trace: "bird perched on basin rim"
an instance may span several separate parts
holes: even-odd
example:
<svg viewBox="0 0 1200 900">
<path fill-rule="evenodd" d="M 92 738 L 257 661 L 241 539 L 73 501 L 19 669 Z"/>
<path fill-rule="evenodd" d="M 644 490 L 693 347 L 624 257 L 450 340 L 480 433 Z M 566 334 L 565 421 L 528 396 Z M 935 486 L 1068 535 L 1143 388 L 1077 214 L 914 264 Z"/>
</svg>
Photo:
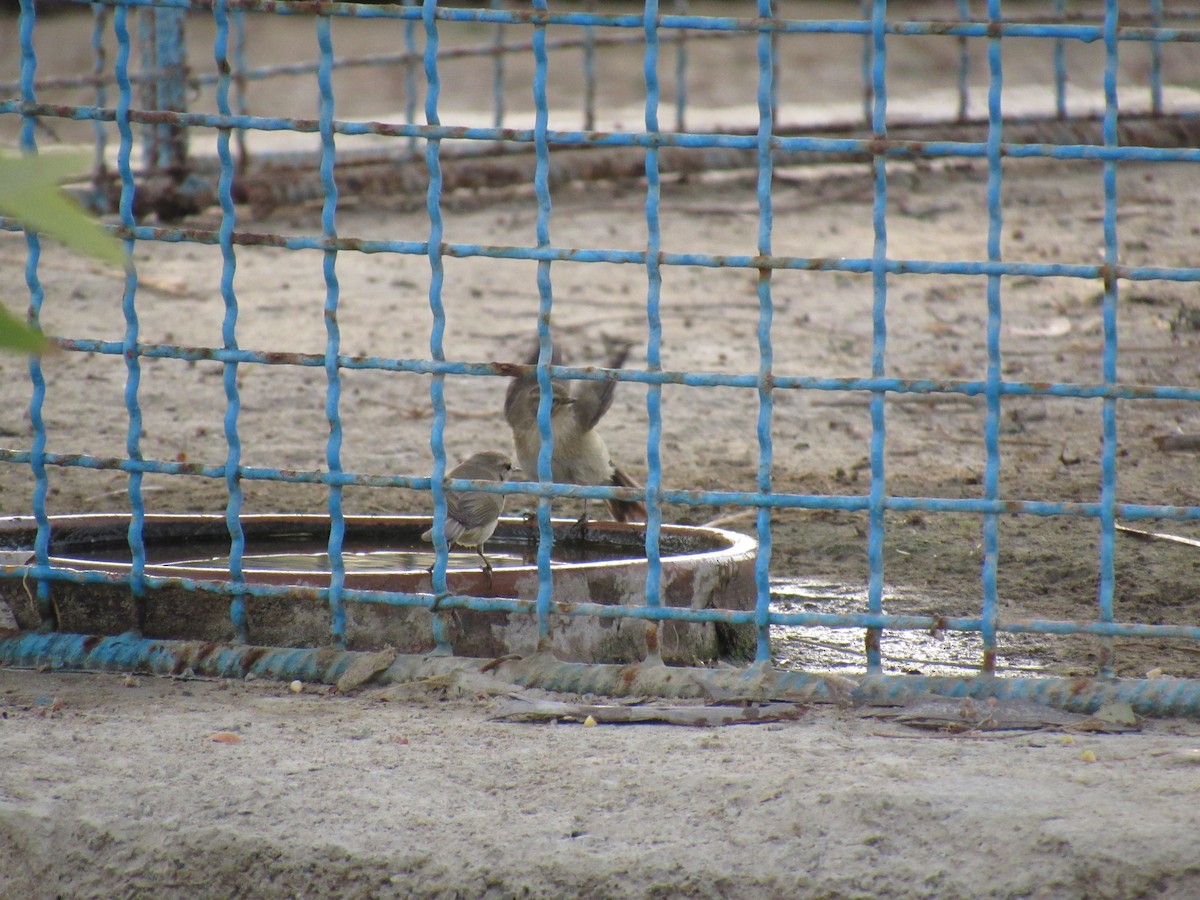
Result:
<svg viewBox="0 0 1200 900">
<path fill-rule="evenodd" d="M 460 491 L 448 490 L 446 494 L 447 512 L 444 531 L 448 543 L 475 549 L 483 562 L 483 569 L 490 577 L 492 568 L 483 551 L 484 545 L 494 532 L 505 501 L 504 495 L 478 491 Z M 511 459 L 501 452 L 485 451 L 473 455 L 457 466 L 448 474 L 448 478 L 503 482 L 512 469 Z M 423 541 L 433 541 L 434 530 L 433 526 L 421 535 Z"/>
<path fill-rule="evenodd" d="M 607 446 L 595 428 L 612 405 L 616 384 L 614 380 L 577 380 L 572 391 L 564 379 L 552 379 L 551 427 L 553 436 L 552 479 L 556 483 L 626 487 L 641 487 L 630 476 L 613 463 Z M 536 371 L 528 371 L 512 379 L 506 393 L 504 415 L 512 431 L 517 459 L 527 480 L 537 480 L 540 439 L 537 416 L 540 394 Z M 646 507 L 640 500 L 606 499 L 610 513 L 617 522 L 646 522 Z M 628 354 L 630 345 L 623 345 L 608 361 L 607 368 L 621 368 Z M 560 352 L 555 348 L 552 353 L 551 365 L 560 365 Z M 530 366 L 538 361 L 537 348 L 525 362 Z M 587 523 L 586 499 L 580 527 Z"/>
</svg>

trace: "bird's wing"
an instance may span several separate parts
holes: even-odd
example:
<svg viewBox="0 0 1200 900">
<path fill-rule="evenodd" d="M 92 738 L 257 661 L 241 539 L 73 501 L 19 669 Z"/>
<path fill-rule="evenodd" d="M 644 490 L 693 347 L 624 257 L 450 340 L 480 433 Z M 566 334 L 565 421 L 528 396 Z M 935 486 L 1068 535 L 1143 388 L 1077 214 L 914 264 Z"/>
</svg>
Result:
<svg viewBox="0 0 1200 900">
<path fill-rule="evenodd" d="M 505 417 L 511 426 L 515 426 L 514 417 L 514 411 L 518 406 L 532 402 L 536 410 L 539 395 L 536 370 L 530 370 L 512 379 L 507 387 L 504 408 Z M 535 365 L 539 358 L 539 347 L 535 344 L 532 351 L 523 362 L 527 365 Z M 559 351 L 556 347 L 552 349 L 551 365 L 561 365 L 561 359 Z"/>
<path fill-rule="evenodd" d="M 456 520 L 448 508 L 448 513 L 445 523 L 445 535 L 448 543 L 454 543 L 463 532 L 465 528 L 462 523 Z M 432 543 L 434 530 L 432 527 L 421 534 L 421 539 Z M 448 502 L 453 495 L 447 494 Z"/>
<path fill-rule="evenodd" d="M 602 381 L 580 381 L 575 389 L 573 411 L 580 428 L 584 432 L 592 430 L 612 405 L 617 382 L 612 379 Z M 607 368 L 618 369 L 622 367 L 630 350 L 630 345 L 624 344 L 608 360 Z"/>
<path fill-rule="evenodd" d="M 467 529 L 478 528 L 500 516 L 503 505 L 503 495 L 494 494 L 477 491 L 470 491 L 465 493 L 447 492 L 448 513 L 447 536 L 450 540 L 450 520 L 458 527 L 455 538 Z"/>
</svg>

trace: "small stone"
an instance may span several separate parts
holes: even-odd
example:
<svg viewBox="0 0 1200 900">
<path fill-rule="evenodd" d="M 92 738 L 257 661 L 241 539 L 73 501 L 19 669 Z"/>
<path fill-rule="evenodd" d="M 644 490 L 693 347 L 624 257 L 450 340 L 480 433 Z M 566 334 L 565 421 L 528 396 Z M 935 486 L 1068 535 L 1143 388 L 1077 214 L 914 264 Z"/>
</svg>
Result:
<svg viewBox="0 0 1200 900">
<path fill-rule="evenodd" d="M 582 723 L 586 727 L 593 727 L 597 725 L 597 720 L 593 716 L 589 714 Z"/>
<path fill-rule="evenodd" d="M 293 680 L 289 685 L 289 690 L 293 693 L 297 694 L 303 692 L 304 688 L 303 682 L 299 680 Z"/>
</svg>

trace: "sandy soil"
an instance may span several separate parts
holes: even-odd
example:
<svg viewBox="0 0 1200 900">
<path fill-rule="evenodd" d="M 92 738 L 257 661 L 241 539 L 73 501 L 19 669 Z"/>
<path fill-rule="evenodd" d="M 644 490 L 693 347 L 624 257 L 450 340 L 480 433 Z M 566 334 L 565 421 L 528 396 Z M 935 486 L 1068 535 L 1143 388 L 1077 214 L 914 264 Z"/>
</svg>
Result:
<svg viewBox="0 0 1200 900">
<path fill-rule="evenodd" d="M 284 685 L 24 673 L 0 671 L 0 740 L 5 751 L 0 794 L 0 848 L 9 862 L 0 873 L 0 892 L 12 897 L 664 897 L 1189 897 L 1200 884 L 1193 837 L 1199 823 L 1194 803 L 1200 726 L 1153 722 L 1142 735 L 1078 736 L 1044 733 L 1005 738 L 941 738 L 841 711 L 819 709 L 790 724 L 699 728 L 509 724 L 489 720 L 486 699 L 440 699 L 440 692 L 385 700 L 387 689 L 345 698 L 310 689 L 295 695 Z M 212 740 L 221 732 L 238 736 L 236 745 Z"/>
<path fill-rule="evenodd" d="M 0 840 L 4 896 L 60 896 L 1196 896 L 1200 883 L 1193 847 L 1196 725 L 1151 722 L 1142 735 L 939 739 L 824 707 L 791 724 L 696 731 L 657 726 L 583 728 L 492 723 L 478 698 L 346 696 L 269 685 L 0 672 Z M 1000 491 L 1005 498 L 1094 502 L 1099 496 L 1100 402 L 1064 399 L 1005 400 Z M 779 271 L 774 277 L 776 372 L 830 377 L 870 374 L 870 277 Z M 1028 381 L 1100 381 L 1100 284 L 1068 279 L 1005 281 L 1004 377 Z M 973 380 L 984 377 L 985 286 L 980 279 L 903 275 L 890 284 L 888 375 Z M 1098 527 L 1089 520 L 1010 517 L 1001 521 L 999 589 L 1004 616 L 1087 620 L 1096 602 Z M 663 272 L 663 367 L 699 371 L 756 372 L 757 277 L 750 271 L 668 268 Z M 1091 264 L 1103 249 L 1099 165 L 1006 161 L 1004 257 Z M 867 491 L 868 399 L 851 393 L 776 392 L 774 488 L 837 495 Z M 889 397 L 888 486 L 895 496 L 980 497 L 983 404 L 955 397 Z M 979 611 L 981 547 L 977 517 L 927 514 L 889 517 L 885 553 L 889 611 L 968 616 Z M 747 392 L 664 388 L 664 486 L 747 491 L 755 487 L 755 398 Z M 966 165 L 893 167 L 889 187 L 889 254 L 938 261 L 986 255 L 985 170 Z M 340 255 L 342 352 L 406 358 L 429 354 L 428 263 L 423 257 Z M 523 355 L 536 318 L 535 266 L 517 261 L 446 260 L 447 354 L 452 359 L 513 362 Z M 430 471 L 428 380 L 418 376 L 344 372 L 345 470 L 423 475 Z M 246 348 L 323 353 L 321 256 L 247 247 L 238 251 L 239 344 Z M 243 464 L 319 470 L 326 463 L 323 371 L 274 366 L 241 369 Z M 212 347 L 220 344 L 219 253 L 197 244 L 138 244 L 140 340 Z M 773 250 L 808 257 L 871 255 L 871 186 L 860 167 L 819 178 L 796 168 L 778 172 Z M 630 266 L 555 263 L 555 326 L 574 361 L 601 362 L 608 338 L 635 341 L 629 366 L 645 365 L 645 272 Z M 223 463 L 223 389 L 218 365 L 142 360 L 145 457 Z M 1191 165 L 1127 164 L 1119 172 L 1122 263 L 1194 265 L 1200 179 Z M 1195 385 L 1199 317 L 1194 289 L 1173 282 L 1121 284 L 1121 382 Z M 121 357 L 64 353 L 46 361 L 49 451 L 125 454 Z M 661 212 L 664 250 L 753 254 L 757 227 L 753 175 L 725 174 L 666 181 Z M 1160 453 L 1153 437 L 1200 430 L 1195 404 L 1127 401 L 1119 405 L 1118 499 L 1131 502 L 1195 505 L 1194 457 Z M 853 593 L 867 583 L 865 516 L 797 510 L 774 516 L 772 574 L 780 584 L 819 582 Z M 1117 617 L 1126 622 L 1195 623 L 1198 555 L 1187 545 L 1117 541 Z M 44 327 L 63 336 L 121 340 L 121 279 L 49 245 L 43 255 Z M 644 248 L 644 184 L 573 184 L 555 192 L 551 237 L 558 246 Z M 787 43 L 785 72 L 821 70 L 826 80 L 788 80 L 783 103 L 833 116 L 857 103 L 857 42 Z M 530 191 L 446 197 L 446 241 L 532 243 L 536 219 Z M 459 378 L 446 382 L 451 458 L 508 444 L 498 418 L 505 385 L 501 379 Z M 953 102 L 955 42 L 895 40 L 893 60 L 898 108 Z M 341 236 L 423 240 L 430 229 L 420 199 L 346 202 L 337 219 Z M 751 83 L 718 76 L 753 58 L 749 44 L 709 45 L 709 65 L 694 65 L 693 101 L 715 118 L 754 100 Z M 126 480 L 118 473 L 65 469 L 51 473 L 51 513 L 122 510 Z M 1001 662 L 1058 674 L 1095 674 L 1094 642 L 1046 636 L 1007 641 Z M 1117 673 L 1197 677 L 1200 653 L 1184 642 L 1120 640 Z M 626 384 L 605 423 L 605 437 L 623 466 L 644 475 L 645 393 Z M 197 478 L 146 478 L 150 511 L 223 511 L 224 483 Z M 4 447 L 30 447 L 24 362 L 1 359 Z M 402 84 L 358 75 L 339 90 L 341 114 L 383 117 L 403 102 Z M 247 512 L 324 511 L 326 496 L 316 488 L 247 482 Z M 635 110 L 641 67 L 606 58 L 613 121 Z M 257 63 L 286 57 L 307 26 L 276 20 L 251 35 Z M 426 510 L 424 495 L 350 488 L 347 512 Z M 315 208 L 286 208 L 238 227 L 295 235 L 320 230 Z M 1046 48 L 1014 41 L 1013 91 L 1047 80 Z M 0 468 L 0 500 L 8 513 L 27 513 L 33 488 L 24 468 Z M 479 119 L 468 90 L 487 70 L 464 66 L 443 85 L 448 109 Z M 790 666 L 830 665 L 813 636 L 786 634 L 776 648 Z M 1189 45 L 1169 48 L 1168 82 L 1195 86 L 1200 68 Z M 1094 90 L 1101 59 L 1095 48 L 1071 48 L 1073 84 Z M 347 50 L 380 52 L 382 29 L 337 22 Z M 0 233 L 0 264 L 18 286 L 25 241 Z M 313 114 L 308 82 L 270 107 L 276 114 Z M 79 22 L 47 22 L 46 70 Z M 702 523 L 737 510 L 669 508 L 664 519 Z M 1141 84 L 1146 60 L 1136 47 L 1123 56 L 1122 83 Z M 528 108 L 523 63 L 513 63 L 512 109 Z M 1200 538 L 1195 524 L 1162 523 L 1161 530 Z M 236 746 L 208 740 L 218 730 L 239 734 Z M 185 224 L 215 229 L 209 212 Z"/>
</svg>

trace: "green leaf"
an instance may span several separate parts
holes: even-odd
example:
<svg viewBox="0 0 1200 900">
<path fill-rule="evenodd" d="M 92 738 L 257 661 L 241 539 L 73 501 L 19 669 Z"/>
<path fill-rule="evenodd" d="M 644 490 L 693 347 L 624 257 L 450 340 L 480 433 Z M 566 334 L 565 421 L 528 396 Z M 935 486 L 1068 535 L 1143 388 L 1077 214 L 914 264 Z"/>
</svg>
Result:
<svg viewBox="0 0 1200 900">
<path fill-rule="evenodd" d="M 47 341 L 44 335 L 38 330 L 31 327 L 16 317 L 5 308 L 0 305 L 0 348 L 35 353 L 43 351 L 47 345 Z"/>
<path fill-rule="evenodd" d="M 0 212 L 18 219 L 31 229 L 51 235 L 75 251 L 93 256 L 120 267 L 124 267 L 125 259 L 121 245 L 76 203 L 59 189 L 58 182 L 87 170 L 89 159 L 85 153 L 50 153 L 38 155 L 21 155 L 0 151 Z"/>
</svg>

